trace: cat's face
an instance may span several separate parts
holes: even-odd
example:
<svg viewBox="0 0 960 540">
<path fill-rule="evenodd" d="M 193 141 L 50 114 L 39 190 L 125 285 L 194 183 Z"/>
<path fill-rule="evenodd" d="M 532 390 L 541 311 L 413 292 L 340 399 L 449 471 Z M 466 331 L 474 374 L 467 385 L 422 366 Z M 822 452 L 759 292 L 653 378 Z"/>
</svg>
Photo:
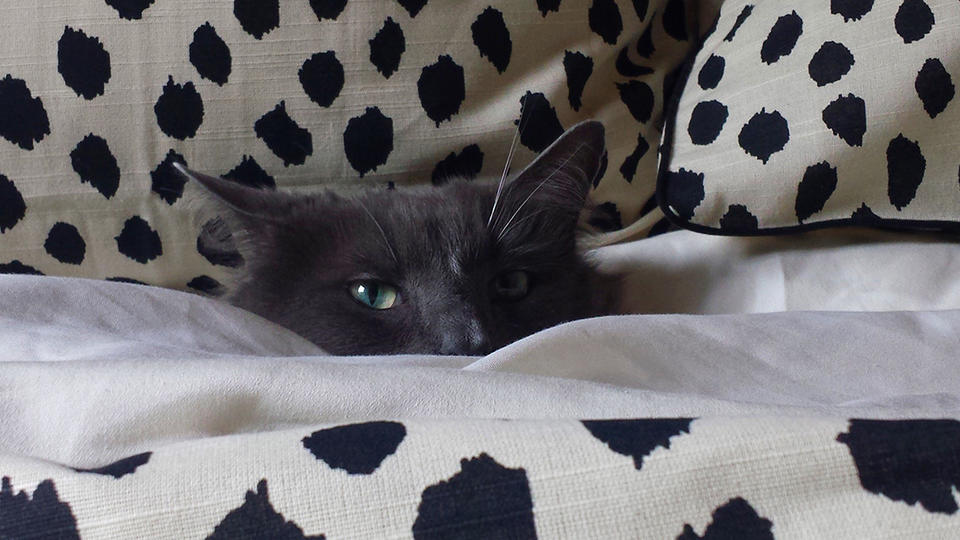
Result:
<svg viewBox="0 0 960 540">
<path fill-rule="evenodd" d="M 245 260 L 227 300 L 293 330 L 333 354 L 484 354 L 551 325 L 603 313 L 608 295 L 604 282 L 583 259 L 575 247 L 576 220 L 597 170 L 603 148 L 603 130 L 597 123 L 584 123 L 573 128 L 506 186 L 497 200 L 497 184 L 458 181 L 439 187 L 372 189 L 350 198 L 327 193 L 297 195 L 252 189 L 224 180 L 192 174 L 223 202 L 224 217 Z"/>
</svg>

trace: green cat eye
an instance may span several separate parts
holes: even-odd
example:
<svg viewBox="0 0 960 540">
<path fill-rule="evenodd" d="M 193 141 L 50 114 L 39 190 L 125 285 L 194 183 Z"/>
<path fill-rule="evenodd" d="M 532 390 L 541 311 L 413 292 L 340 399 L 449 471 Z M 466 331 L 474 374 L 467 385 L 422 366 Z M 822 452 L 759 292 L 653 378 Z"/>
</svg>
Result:
<svg viewBox="0 0 960 540">
<path fill-rule="evenodd" d="M 529 276 L 527 272 L 518 270 L 516 271 L 504 272 L 496 277 L 493 282 L 493 289 L 496 296 L 505 300 L 518 300 L 526 296 L 529 291 Z"/>
<path fill-rule="evenodd" d="M 359 281 L 350 285 L 349 289 L 351 294 L 357 301 L 366 306 L 374 309 L 381 310 L 389 309 L 395 305 L 398 297 L 397 290 L 392 286 L 382 282 L 370 280 L 368 281 Z"/>
</svg>

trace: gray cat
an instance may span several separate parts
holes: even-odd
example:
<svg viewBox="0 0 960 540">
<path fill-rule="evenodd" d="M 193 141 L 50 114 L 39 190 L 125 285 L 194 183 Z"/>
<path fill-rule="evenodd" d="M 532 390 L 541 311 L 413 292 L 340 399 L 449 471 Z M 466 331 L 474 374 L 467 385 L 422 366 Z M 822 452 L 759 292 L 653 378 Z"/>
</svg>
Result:
<svg viewBox="0 0 960 540">
<path fill-rule="evenodd" d="M 439 187 L 423 186 L 394 189 L 370 189 L 349 198 L 328 191 L 306 195 L 256 189 L 177 167 L 209 191 L 244 261 L 225 299 L 292 330 L 331 353 L 355 355 L 421 353 L 461 355 L 482 355 L 552 325 L 609 312 L 615 282 L 599 274 L 576 248 L 577 223 L 604 152 L 604 130 L 599 122 L 583 122 L 568 130 L 509 183 L 452 182 Z"/>
</svg>

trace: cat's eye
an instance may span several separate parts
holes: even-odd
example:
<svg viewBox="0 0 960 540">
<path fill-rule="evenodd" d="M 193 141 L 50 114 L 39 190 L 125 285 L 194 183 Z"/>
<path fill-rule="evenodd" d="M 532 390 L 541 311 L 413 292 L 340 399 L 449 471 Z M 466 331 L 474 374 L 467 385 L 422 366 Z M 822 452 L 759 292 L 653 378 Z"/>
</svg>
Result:
<svg viewBox="0 0 960 540">
<path fill-rule="evenodd" d="M 397 289 L 392 286 L 382 282 L 371 280 L 354 282 L 349 286 L 349 290 L 354 299 L 366 306 L 373 309 L 382 310 L 388 309 L 392 307 L 396 304 L 398 297 Z"/>
<path fill-rule="evenodd" d="M 521 299 L 529 293 L 530 278 L 529 273 L 519 270 L 501 273 L 493 280 L 493 292 L 500 299 L 513 301 Z"/>
</svg>

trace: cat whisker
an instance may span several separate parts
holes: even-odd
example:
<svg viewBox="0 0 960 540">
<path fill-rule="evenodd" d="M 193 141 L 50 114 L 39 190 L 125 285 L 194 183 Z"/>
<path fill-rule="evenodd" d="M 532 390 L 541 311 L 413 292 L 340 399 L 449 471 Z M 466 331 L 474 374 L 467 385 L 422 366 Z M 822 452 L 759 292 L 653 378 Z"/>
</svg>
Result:
<svg viewBox="0 0 960 540">
<path fill-rule="evenodd" d="M 520 119 L 517 122 L 517 127 L 514 134 L 503 169 L 487 225 L 489 230 L 498 208 L 498 205 L 514 155 L 524 128 L 526 118 L 524 116 L 524 110 L 526 102 L 522 100 L 521 105 Z"/>
<path fill-rule="evenodd" d="M 586 143 L 580 143 L 572 153 L 562 163 L 531 191 L 528 195 L 518 207 L 503 227 L 497 237 L 498 241 L 505 235 L 508 228 L 519 213 L 534 195 L 550 180 L 562 169 L 566 166 L 569 161 L 584 147 Z"/>
<path fill-rule="evenodd" d="M 368 209 L 364 203 L 358 199 L 356 201 L 366 213 L 374 223 L 379 231 L 382 238 L 383 238 L 384 242 L 395 262 L 395 263 L 399 264 L 399 259 L 390 242 L 386 235 L 384 230 L 379 222 Z"/>
</svg>

